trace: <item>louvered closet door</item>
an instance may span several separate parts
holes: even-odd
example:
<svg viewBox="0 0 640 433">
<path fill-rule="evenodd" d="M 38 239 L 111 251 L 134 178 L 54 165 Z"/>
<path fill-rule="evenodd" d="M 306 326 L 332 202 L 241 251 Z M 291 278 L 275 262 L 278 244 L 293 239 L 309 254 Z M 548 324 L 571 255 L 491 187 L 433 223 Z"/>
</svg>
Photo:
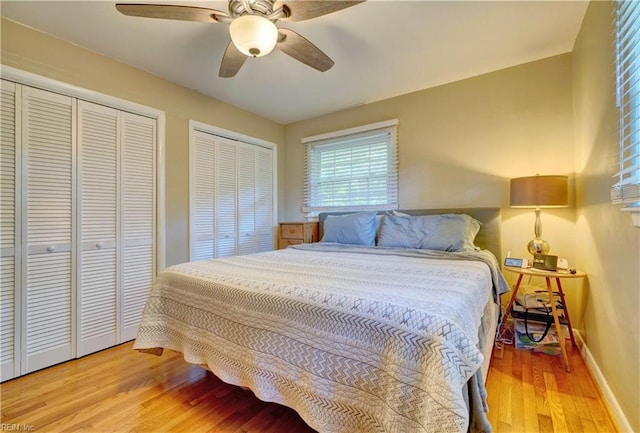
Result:
<svg viewBox="0 0 640 433">
<path fill-rule="evenodd" d="M 238 162 L 237 166 L 238 198 L 238 241 L 240 254 L 249 254 L 257 252 L 269 251 L 273 249 L 273 190 L 271 150 L 254 145 L 242 144 L 238 144 L 237 153 Z"/>
<path fill-rule="evenodd" d="M 231 256 L 237 254 L 236 241 L 237 232 L 236 215 L 237 200 L 236 183 L 236 143 L 230 140 L 219 137 L 215 137 L 217 142 L 215 160 L 215 193 L 214 197 L 215 203 L 215 233 L 216 257 L 222 257 Z"/>
<path fill-rule="evenodd" d="M 79 251 L 77 329 L 78 347 L 77 356 L 82 356 L 117 344 L 117 225 L 118 221 L 117 190 L 118 159 L 117 142 L 118 114 L 117 110 L 83 101 L 78 101 L 78 169 L 79 219 Z"/>
<path fill-rule="evenodd" d="M 273 251 L 274 236 L 273 205 L 273 172 L 272 149 L 257 147 L 255 149 L 256 172 L 255 179 L 255 215 L 256 237 L 256 252 Z"/>
<path fill-rule="evenodd" d="M 23 261 L 23 301 L 26 305 L 26 315 L 22 318 L 26 325 L 22 332 L 22 372 L 27 373 L 72 358 L 74 354 L 73 328 L 74 298 L 73 256 L 72 247 L 75 243 L 74 226 L 74 168 L 75 164 L 74 133 L 74 106 L 71 98 L 23 86 L 22 144 L 23 160 L 27 193 L 23 195 L 24 217 L 23 236 L 27 259 Z"/>
<path fill-rule="evenodd" d="M 148 296 L 154 274 L 155 204 L 155 158 L 156 122 L 152 119 L 128 113 L 121 113 L 120 137 L 121 155 L 121 177 L 120 188 L 122 211 L 122 310 L 120 342 L 135 339 L 142 312 Z"/>
<path fill-rule="evenodd" d="M 0 380 L 5 381 L 18 375 L 20 362 L 18 342 L 19 338 L 20 303 L 19 294 L 19 273 L 15 272 L 21 268 L 19 262 L 20 256 L 19 246 L 16 240 L 20 235 L 20 213 L 16 206 L 16 196 L 21 192 L 15 188 L 19 184 L 15 181 L 19 176 L 19 153 L 16 145 L 17 141 L 16 84 L 2 80 L 0 87 L 0 239 L 0 357 L 1 363 Z"/>
<path fill-rule="evenodd" d="M 237 145 L 237 173 L 238 195 L 238 248 L 239 254 L 250 254 L 257 252 L 256 211 L 256 175 L 255 146 L 246 145 L 241 143 Z"/>
<path fill-rule="evenodd" d="M 193 155 L 191 155 L 193 168 L 191 185 L 192 189 L 192 211 L 191 222 L 192 226 L 191 253 L 190 257 L 192 261 L 209 259 L 215 257 L 214 240 L 215 205 L 214 204 L 215 184 L 214 180 L 215 146 L 214 136 L 196 130 L 193 136 L 194 144 L 192 148 Z"/>
</svg>

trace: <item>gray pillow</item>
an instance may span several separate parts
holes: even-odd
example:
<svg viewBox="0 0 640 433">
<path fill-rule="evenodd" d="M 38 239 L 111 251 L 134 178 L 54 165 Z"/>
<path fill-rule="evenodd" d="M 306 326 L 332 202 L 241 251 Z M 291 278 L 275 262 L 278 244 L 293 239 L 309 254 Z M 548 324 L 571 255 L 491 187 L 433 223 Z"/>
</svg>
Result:
<svg viewBox="0 0 640 433">
<path fill-rule="evenodd" d="M 415 227 L 413 218 L 408 215 L 401 215 L 397 213 L 388 212 L 384 215 L 377 246 L 384 247 L 417 248 L 423 237 L 419 227 Z"/>
<path fill-rule="evenodd" d="M 378 244 L 382 247 L 397 247 L 419 249 L 429 249 L 455 252 L 458 251 L 479 250 L 474 244 L 474 240 L 480 228 L 480 222 L 465 214 L 448 214 L 413 216 L 388 213 L 384 218 Z"/>
<path fill-rule="evenodd" d="M 328 215 L 324 221 L 323 230 L 324 232 L 322 242 L 332 242 L 344 244 L 348 244 L 374 246 L 376 241 L 377 224 L 376 219 L 376 212 L 359 212 L 355 213 L 342 215 Z"/>
</svg>

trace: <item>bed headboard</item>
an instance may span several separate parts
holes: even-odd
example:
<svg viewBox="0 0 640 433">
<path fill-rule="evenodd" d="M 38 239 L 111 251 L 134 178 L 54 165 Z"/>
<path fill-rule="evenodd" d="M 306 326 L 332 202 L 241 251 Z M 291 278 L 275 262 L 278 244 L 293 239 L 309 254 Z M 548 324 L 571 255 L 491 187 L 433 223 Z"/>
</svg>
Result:
<svg viewBox="0 0 640 433">
<path fill-rule="evenodd" d="M 483 223 L 475 239 L 475 243 L 478 247 L 491 251 L 497 258 L 500 263 L 502 260 L 501 250 L 502 246 L 501 225 L 501 215 L 500 208 L 457 208 L 453 209 L 425 209 L 399 210 L 399 212 L 405 213 L 411 215 L 423 215 L 444 214 L 451 213 L 466 214 Z M 321 240 L 323 235 L 323 225 L 324 221 L 328 215 L 342 215 L 354 212 L 327 212 L 319 214 L 319 234 Z M 384 211 L 379 211 L 378 214 L 384 214 Z"/>
</svg>

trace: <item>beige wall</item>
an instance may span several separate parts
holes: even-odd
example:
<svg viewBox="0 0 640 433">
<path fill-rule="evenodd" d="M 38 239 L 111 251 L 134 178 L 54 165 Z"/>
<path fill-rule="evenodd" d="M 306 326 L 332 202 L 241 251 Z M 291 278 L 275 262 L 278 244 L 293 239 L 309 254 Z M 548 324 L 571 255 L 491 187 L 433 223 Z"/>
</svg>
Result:
<svg viewBox="0 0 640 433">
<path fill-rule="evenodd" d="M 186 261 L 188 257 L 188 121 L 194 120 L 276 143 L 279 157 L 278 168 L 282 167 L 284 156 L 282 148 L 285 127 L 263 118 L 111 59 L 9 21 L 2 18 L 1 27 L 1 63 L 6 65 L 63 82 L 109 95 L 164 111 L 166 115 L 166 246 L 166 264 L 170 265 Z M 279 183 L 281 190 L 283 183 L 281 179 Z M 278 170 L 281 178 L 283 170 Z"/>
<path fill-rule="evenodd" d="M 618 118 L 614 90 L 614 49 L 612 23 L 612 2 L 591 2 L 574 48 L 573 57 L 574 115 L 578 151 L 576 161 L 577 183 L 577 197 L 576 248 L 578 261 L 589 274 L 584 309 L 584 338 L 591 358 L 606 381 L 605 392 L 611 392 L 620 407 L 612 407 L 614 412 L 621 411 L 628 423 L 619 422 L 624 431 L 640 432 L 640 277 L 640 228 L 633 227 L 630 213 L 619 212 L 619 206 L 610 205 L 609 187 L 614 169 L 611 156 L 617 149 L 617 127 Z"/>
<path fill-rule="evenodd" d="M 509 209 L 509 178 L 539 174 L 569 174 L 573 186 L 575 153 L 573 134 L 571 80 L 571 54 L 562 55 L 343 111 L 286 126 L 285 167 L 285 208 L 280 218 L 300 221 L 304 180 L 302 137 L 395 118 L 399 119 L 399 185 L 400 207 L 404 209 L 454 207 L 503 207 L 503 255 L 510 251 L 513 257 L 526 257 L 526 244 L 533 238 L 534 210 Z M 543 237 L 551 244 L 551 253 L 558 254 L 575 264 L 575 210 L 573 206 L 566 209 L 544 210 L 542 214 Z M 575 311 L 576 326 L 581 327 L 581 297 L 571 281 L 568 287 L 568 302 Z"/>
</svg>

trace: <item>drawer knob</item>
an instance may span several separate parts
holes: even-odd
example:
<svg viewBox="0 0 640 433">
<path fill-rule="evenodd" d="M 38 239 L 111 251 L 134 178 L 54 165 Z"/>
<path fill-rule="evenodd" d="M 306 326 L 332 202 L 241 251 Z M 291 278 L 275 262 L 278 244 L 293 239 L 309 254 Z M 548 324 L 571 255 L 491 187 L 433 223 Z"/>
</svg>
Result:
<svg viewBox="0 0 640 433">
<path fill-rule="evenodd" d="M 290 229 L 289 232 L 290 233 L 292 234 L 296 232 L 295 231 L 294 229 Z"/>
</svg>

